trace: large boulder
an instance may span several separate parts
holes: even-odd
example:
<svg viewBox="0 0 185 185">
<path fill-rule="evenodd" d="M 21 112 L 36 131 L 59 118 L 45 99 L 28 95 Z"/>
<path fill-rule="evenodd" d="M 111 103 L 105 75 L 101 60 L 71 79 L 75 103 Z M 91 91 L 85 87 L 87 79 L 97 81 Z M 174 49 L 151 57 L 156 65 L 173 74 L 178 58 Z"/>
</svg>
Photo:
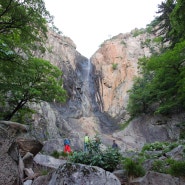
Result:
<svg viewBox="0 0 185 185">
<path fill-rule="evenodd" d="M 36 154 L 42 150 L 43 144 L 39 141 L 35 139 L 31 138 L 17 138 L 16 141 L 17 145 L 18 143 L 19 149 L 20 149 L 23 156 L 29 151 L 31 153 L 35 156 Z"/>
<path fill-rule="evenodd" d="M 1 165 L 0 172 L 0 185 L 22 185 L 23 183 L 24 175 L 24 171 L 26 167 L 31 166 L 30 162 L 32 161 L 34 155 L 36 155 L 42 148 L 42 144 L 34 139 L 30 137 L 30 139 L 27 134 L 26 136 L 27 131 L 27 127 L 24 125 L 15 122 L 7 121 L 0 121 L 0 167 Z"/>
<path fill-rule="evenodd" d="M 53 173 L 51 180 L 50 180 L 48 185 L 65 185 L 63 184 L 72 185 L 93 185 L 91 184 L 100 185 L 121 185 L 120 181 L 118 179 L 114 174 L 104 170 L 98 167 L 79 164 L 66 163 L 66 164 L 60 166 L 55 173 Z"/>
<path fill-rule="evenodd" d="M 37 154 L 34 158 L 34 162 L 35 164 L 40 166 L 46 169 L 56 169 L 54 170 L 58 169 L 59 166 L 67 162 L 66 161 L 66 160 L 57 159 L 51 156 L 39 154 Z"/>
<path fill-rule="evenodd" d="M 48 175 L 43 175 L 45 176 L 40 176 L 33 181 L 32 185 L 48 185 L 49 179 L 50 176 Z"/>
<path fill-rule="evenodd" d="M 131 150 L 136 151 L 140 151 L 146 142 L 147 143 L 153 143 L 157 141 L 162 142 L 170 141 L 174 141 L 179 139 L 180 131 L 178 125 L 183 121 L 185 117 L 184 113 L 180 113 L 182 114 L 171 115 L 171 117 L 167 116 L 157 115 L 148 115 L 144 114 L 132 120 L 126 128 L 122 130 L 113 133 L 113 137 L 117 139 L 118 139 L 118 143 L 122 151 L 129 151 Z"/>
<path fill-rule="evenodd" d="M 185 183 L 184 179 L 179 178 L 175 177 L 172 177 L 172 176 L 168 174 L 164 174 L 150 171 L 143 177 L 134 179 L 130 184 L 131 185 L 150 185 L 148 184 L 153 185 L 184 185 Z"/>
<path fill-rule="evenodd" d="M 51 155 L 54 151 L 56 151 L 60 152 L 64 150 L 64 139 L 50 139 L 46 141 L 45 140 L 44 145 L 42 149 L 42 152 L 45 154 Z"/>
<path fill-rule="evenodd" d="M 19 133 L 26 132 L 26 127 L 18 123 L 11 122 L 5 121 L 1 121 L 0 124 L 0 170 L 0 184 L 3 185 L 14 185 L 21 184 L 20 175 L 20 170 L 18 166 L 19 160 L 19 153 L 17 145 L 15 141 L 18 134 Z"/>
<path fill-rule="evenodd" d="M 184 156 L 184 152 L 185 148 L 183 145 L 179 145 L 179 146 L 175 148 L 169 152 L 166 153 L 166 156 L 175 160 L 183 160 Z"/>
</svg>

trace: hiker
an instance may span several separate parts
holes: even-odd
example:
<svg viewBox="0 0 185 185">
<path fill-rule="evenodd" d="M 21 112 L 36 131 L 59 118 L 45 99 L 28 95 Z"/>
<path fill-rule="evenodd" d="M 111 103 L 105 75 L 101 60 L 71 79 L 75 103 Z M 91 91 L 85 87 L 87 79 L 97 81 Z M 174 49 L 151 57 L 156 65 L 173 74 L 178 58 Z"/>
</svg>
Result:
<svg viewBox="0 0 185 185">
<path fill-rule="evenodd" d="M 84 139 L 84 151 L 87 152 L 88 150 L 90 140 L 88 134 L 89 133 L 86 133 Z"/>
<path fill-rule="evenodd" d="M 118 146 L 115 140 L 113 140 L 112 148 L 114 149 L 118 149 Z"/>
<path fill-rule="evenodd" d="M 64 152 L 69 153 L 71 152 L 70 141 L 68 138 L 65 138 L 64 141 Z"/>
</svg>

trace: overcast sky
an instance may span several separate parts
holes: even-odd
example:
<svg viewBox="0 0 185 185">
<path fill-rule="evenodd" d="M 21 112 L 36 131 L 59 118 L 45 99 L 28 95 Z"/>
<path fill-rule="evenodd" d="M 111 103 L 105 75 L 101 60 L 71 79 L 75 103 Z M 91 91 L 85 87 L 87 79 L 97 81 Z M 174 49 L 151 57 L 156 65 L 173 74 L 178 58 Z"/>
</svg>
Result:
<svg viewBox="0 0 185 185">
<path fill-rule="evenodd" d="M 57 27 L 62 31 L 63 35 L 70 37 L 73 40 L 77 47 L 77 51 L 89 59 L 104 41 L 120 33 L 126 33 L 130 31 L 135 28 L 144 28 L 155 18 L 158 7 L 157 5 L 163 1 L 161 0 L 44 0 L 46 5 L 47 10 L 54 16 L 54 22 Z"/>
</svg>

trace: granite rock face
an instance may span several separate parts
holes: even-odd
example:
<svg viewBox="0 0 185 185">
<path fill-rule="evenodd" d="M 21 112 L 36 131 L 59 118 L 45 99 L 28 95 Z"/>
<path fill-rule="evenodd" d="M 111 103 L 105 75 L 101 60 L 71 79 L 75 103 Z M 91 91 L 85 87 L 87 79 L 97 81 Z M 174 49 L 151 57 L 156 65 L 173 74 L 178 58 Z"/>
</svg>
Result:
<svg viewBox="0 0 185 185">
<path fill-rule="evenodd" d="M 9 121 L 0 121 L 0 175 L 0 184 L 3 185 L 22 185 L 23 183 L 23 179 L 25 178 L 24 173 L 24 171 L 28 166 L 31 167 L 32 157 L 37 154 L 41 150 L 43 145 L 38 141 L 34 139 L 31 137 L 29 138 L 26 134 L 27 130 L 26 126 L 21 124 Z"/>
<path fill-rule="evenodd" d="M 153 143 L 157 141 L 161 142 L 170 141 L 174 141 L 178 139 L 180 134 L 180 130 L 178 126 L 178 124 L 182 122 L 185 118 L 185 114 L 181 113 L 183 114 L 175 115 L 172 117 L 157 116 L 147 115 L 143 115 L 139 117 L 132 120 L 127 127 L 123 130 L 117 131 L 113 133 L 113 136 L 119 140 L 118 143 L 120 146 L 122 151 L 127 151 L 131 150 L 136 151 L 140 151 L 146 142 L 147 143 Z"/>
<path fill-rule="evenodd" d="M 154 36 L 145 32 L 135 36 L 136 29 L 128 33 L 124 34 L 120 34 L 104 42 L 89 60 L 78 52 L 74 43 L 68 38 L 52 32 L 48 33 L 47 47 L 51 49 L 43 57 L 61 69 L 63 73 L 64 87 L 67 91 L 68 95 L 68 100 L 65 104 L 43 102 L 32 106 L 36 112 L 33 116 L 32 134 L 36 137 L 44 141 L 48 140 L 47 146 L 52 146 L 53 140 L 63 140 L 66 136 L 71 139 L 72 150 L 83 150 L 83 137 L 87 131 L 92 139 L 96 134 L 100 135 L 104 146 L 110 146 L 113 139 L 116 139 L 122 151 L 129 150 L 140 150 L 146 142 L 161 141 L 166 141 L 178 138 L 179 133 L 179 129 L 174 125 L 183 120 L 182 116 L 173 117 L 168 119 L 161 117 L 148 115 L 144 115 L 131 121 L 129 125 L 124 131 L 120 131 L 119 124 L 123 123 L 130 118 L 126 110 L 129 96 L 128 91 L 132 87 L 134 78 L 139 75 L 138 66 L 138 59 L 144 56 L 151 56 L 150 47 L 157 50 L 155 45 L 150 46 L 146 44 L 146 40 L 151 40 Z M 157 121 L 165 122 L 165 124 L 158 124 Z M 59 149 L 63 149 L 61 143 Z M 47 151 L 48 154 L 53 151 Z"/>
<path fill-rule="evenodd" d="M 164 174 L 150 171 L 143 177 L 139 178 L 133 180 L 130 184 L 131 185 L 150 185 L 148 184 L 153 185 L 181 185 L 185 184 L 185 183 L 184 179 L 180 178 L 174 177 L 168 174 Z"/>
<path fill-rule="evenodd" d="M 67 163 L 65 164 L 60 166 L 57 170 L 52 176 L 51 180 L 49 181 L 48 185 L 61 185 L 65 184 L 70 185 L 90 185 L 94 184 L 101 185 L 107 184 L 105 185 L 121 185 L 121 184 L 117 177 L 113 174 L 98 167 L 84 165 L 80 164 L 75 164 Z"/>
<path fill-rule="evenodd" d="M 123 116 L 127 113 L 125 109 L 127 105 L 128 101 L 128 91 L 132 86 L 134 77 L 138 76 L 138 59 L 144 56 L 148 57 L 151 55 L 149 47 L 143 45 L 140 43 L 144 43 L 146 39 L 150 38 L 150 40 L 153 36 L 146 33 L 139 35 L 135 37 L 133 32 L 125 34 L 120 34 L 104 42 L 101 46 L 91 58 L 92 63 L 94 66 L 95 70 L 94 70 L 97 87 L 97 95 L 102 111 L 107 113 L 113 117 L 118 117 Z"/>
<path fill-rule="evenodd" d="M 3 185 L 16 185 L 20 183 L 20 175 L 18 166 L 19 160 L 19 153 L 17 145 L 15 142 L 15 141 L 17 134 L 16 134 L 18 130 L 21 130 L 22 126 L 16 123 L 17 124 L 9 124 L 9 122 L 3 122 L 1 123 L 0 124 L 0 167 L 0 184 Z"/>
</svg>

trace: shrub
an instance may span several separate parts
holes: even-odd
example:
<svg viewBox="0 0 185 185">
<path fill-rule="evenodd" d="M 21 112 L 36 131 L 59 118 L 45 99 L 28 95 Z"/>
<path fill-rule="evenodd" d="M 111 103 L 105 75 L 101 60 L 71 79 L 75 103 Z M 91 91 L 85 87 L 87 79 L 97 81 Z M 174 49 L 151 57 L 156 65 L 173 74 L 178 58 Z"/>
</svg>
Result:
<svg viewBox="0 0 185 185">
<path fill-rule="evenodd" d="M 119 43 L 125 45 L 126 47 L 126 42 L 123 40 Z"/>
<path fill-rule="evenodd" d="M 67 157 L 69 154 L 66 152 L 62 151 L 61 153 L 60 151 L 60 156 Z M 71 155 L 73 154 L 71 153 L 70 153 Z"/>
<path fill-rule="evenodd" d="M 169 144 L 170 143 L 162 142 L 154 142 L 156 143 L 145 144 L 142 149 L 143 153 L 145 151 L 157 151 L 165 149 Z"/>
<path fill-rule="evenodd" d="M 62 151 L 61 152 L 54 150 L 56 151 L 52 151 L 54 152 L 50 155 L 52 156 L 53 156 L 53 157 L 58 159 L 60 156 L 65 157 L 63 158 L 70 156 L 68 155 L 73 155 L 72 151 L 71 153 L 69 153 Z"/>
<path fill-rule="evenodd" d="M 112 65 L 112 69 L 115 70 L 117 69 L 118 65 L 117 63 L 113 63 Z"/>
<path fill-rule="evenodd" d="M 55 151 L 52 152 L 51 156 L 53 156 L 55 158 L 59 158 L 60 154 L 59 152 L 55 150 Z"/>
<path fill-rule="evenodd" d="M 95 142 L 91 142 L 91 143 L 89 147 L 89 152 L 74 152 L 72 156 L 69 157 L 69 159 L 71 162 L 84 164 L 89 165 L 97 166 L 102 168 L 108 171 L 112 172 L 120 162 L 121 160 L 121 155 L 118 150 L 115 150 L 111 148 L 107 148 L 106 150 L 102 151 L 98 148 L 97 147 Z"/>
<path fill-rule="evenodd" d="M 133 160 L 130 158 L 125 158 L 123 161 L 123 165 L 125 170 L 126 170 L 128 176 L 131 177 L 140 177 L 145 175 L 145 171 L 141 164 L 142 163 L 138 160 Z"/>
<path fill-rule="evenodd" d="M 118 150 L 112 149 L 113 148 L 109 148 L 103 153 L 102 158 L 103 166 L 101 167 L 109 171 L 113 171 L 117 166 L 120 163 L 121 159 L 121 155 Z"/>
<path fill-rule="evenodd" d="M 166 173 L 165 162 L 166 161 L 159 160 L 155 160 L 152 165 L 152 170 L 156 172 L 162 173 Z"/>
<path fill-rule="evenodd" d="M 143 29 L 137 29 L 136 27 L 136 29 L 132 31 L 133 35 L 133 37 L 137 37 L 137 36 L 142 34 L 146 31 Z"/>
<path fill-rule="evenodd" d="M 177 177 L 181 176 L 185 177 L 185 161 L 174 161 L 171 165 L 169 171 L 170 174 L 175 176 L 179 176 Z"/>
<path fill-rule="evenodd" d="M 42 171 L 41 169 L 41 174 L 44 175 L 48 175 L 49 172 L 45 169 L 43 169 Z"/>
</svg>

